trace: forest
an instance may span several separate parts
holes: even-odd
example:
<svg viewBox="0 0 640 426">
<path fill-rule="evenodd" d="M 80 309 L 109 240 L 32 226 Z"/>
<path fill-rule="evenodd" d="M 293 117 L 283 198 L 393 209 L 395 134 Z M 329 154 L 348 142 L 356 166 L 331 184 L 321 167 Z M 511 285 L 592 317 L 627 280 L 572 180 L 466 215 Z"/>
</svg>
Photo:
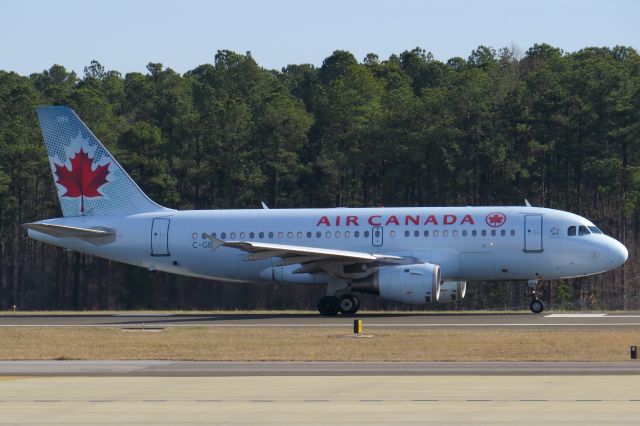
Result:
<svg viewBox="0 0 640 426">
<path fill-rule="evenodd" d="M 597 276 L 543 284 L 543 300 L 553 309 L 640 309 L 640 293 L 638 252 L 640 225 L 640 55 L 631 47 L 587 47 L 571 53 L 544 43 L 526 49 L 479 46 L 467 58 L 455 57 L 443 62 L 421 47 L 382 59 L 372 52 L 360 60 L 348 51 L 336 50 L 318 67 L 310 64 L 290 65 L 280 70 L 264 69 L 247 53 L 218 50 L 212 61 L 181 74 L 159 63 L 148 63 L 146 73 L 111 71 L 94 59 L 80 76 L 59 64 L 28 76 L 0 70 L 0 312 L 16 305 L 19 310 L 168 309 L 313 309 L 322 289 L 283 285 L 227 284 L 156 273 L 49 246 L 28 239 L 21 224 L 61 215 L 35 112 L 37 105 L 67 105 L 73 108 L 151 198 L 165 206 L 180 209 L 260 208 L 262 201 L 272 208 L 398 206 L 523 205 L 526 198 L 533 205 L 567 210 L 589 218 L 605 232 L 625 243 L 631 256 L 623 268 Z M 469 284 L 466 298 L 453 305 L 430 306 L 426 309 L 508 309 L 528 307 L 524 282 L 480 282 Z M 365 308 L 412 309 L 373 298 L 362 298 Z"/>
</svg>

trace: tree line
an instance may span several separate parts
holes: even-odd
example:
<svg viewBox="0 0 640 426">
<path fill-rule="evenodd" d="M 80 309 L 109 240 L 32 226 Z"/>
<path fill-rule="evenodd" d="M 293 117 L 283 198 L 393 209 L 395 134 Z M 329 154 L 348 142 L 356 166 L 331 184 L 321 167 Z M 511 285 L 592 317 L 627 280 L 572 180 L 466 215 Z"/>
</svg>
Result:
<svg viewBox="0 0 640 426">
<path fill-rule="evenodd" d="M 545 286 L 545 299 L 557 308 L 640 308 L 637 252 L 640 223 L 640 56 L 632 47 L 590 47 L 571 53 L 546 44 L 537 44 L 522 53 L 513 48 L 477 47 L 468 58 L 454 57 L 442 63 L 420 47 L 382 59 L 371 53 L 360 61 L 347 51 L 337 50 L 318 67 L 304 63 L 275 70 L 261 68 L 248 52 L 218 51 L 213 61 L 181 74 L 158 63 L 148 63 L 147 72 L 118 73 L 93 60 L 80 76 L 60 65 L 26 76 L 0 70 L 0 310 L 15 305 L 22 309 L 193 308 L 312 308 L 322 289 L 213 283 L 142 270 L 41 244 L 28 239 L 20 224 L 61 215 L 35 112 L 36 105 L 67 105 L 73 108 L 151 198 L 166 206 L 180 209 L 259 208 L 262 200 L 273 208 L 300 207 L 330 207 L 474 205 L 520 205 L 526 197 L 533 205 L 568 210 L 587 217 L 629 247 L 630 258 L 624 268 L 610 273 Z M 523 283 L 481 283 L 469 286 L 467 298 L 452 308 L 511 307 L 528 305 Z M 396 307 L 371 299 L 369 307 Z"/>
</svg>

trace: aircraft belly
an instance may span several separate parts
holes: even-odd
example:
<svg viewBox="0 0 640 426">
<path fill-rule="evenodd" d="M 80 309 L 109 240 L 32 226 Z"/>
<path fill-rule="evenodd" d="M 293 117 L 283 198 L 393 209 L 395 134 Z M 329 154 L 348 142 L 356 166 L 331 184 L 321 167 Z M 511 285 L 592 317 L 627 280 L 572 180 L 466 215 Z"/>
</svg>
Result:
<svg viewBox="0 0 640 426">
<path fill-rule="evenodd" d="M 495 278 L 494 267 L 494 254 L 488 251 L 480 251 L 476 252 L 463 252 L 459 254 L 460 264 L 461 264 L 460 273 L 460 277 L 463 277 L 468 280 L 489 280 Z"/>
</svg>

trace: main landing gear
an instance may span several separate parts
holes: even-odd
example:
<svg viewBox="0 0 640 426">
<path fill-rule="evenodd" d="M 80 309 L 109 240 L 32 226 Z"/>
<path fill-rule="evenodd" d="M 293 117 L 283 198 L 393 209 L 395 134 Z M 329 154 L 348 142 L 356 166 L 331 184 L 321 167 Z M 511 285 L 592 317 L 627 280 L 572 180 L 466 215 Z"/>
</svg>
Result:
<svg viewBox="0 0 640 426">
<path fill-rule="evenodd" d="M 322 316 L 336 316 L 339 312 L 344 315 L 350 316 L 355 314 L 359 308 L 359 301 L 356 296 L 349 294 L 345 294 L 340 297 L 330 296 L 324 296 L 319 299 L 318 304 L 318 310 Z"/>
<path fill-rule="evenodd" d="M 543 302 L 538 299 L 533 299 L 530 304 L 530 309 L 533 313 L 538 314 L 544 311 L 544 306 Z"/>
<path fill-rule="evenodd" d="M 530 309 L 533 313 L 538 314 L 544 311 L 544 305 L 542 301 L 538 299 L 538 293 L 541 282 L 538 278 L 535 280 L 528 280 L 528 284 L 530 291 L 532 300 L 530 304 Z"/>
</svg>

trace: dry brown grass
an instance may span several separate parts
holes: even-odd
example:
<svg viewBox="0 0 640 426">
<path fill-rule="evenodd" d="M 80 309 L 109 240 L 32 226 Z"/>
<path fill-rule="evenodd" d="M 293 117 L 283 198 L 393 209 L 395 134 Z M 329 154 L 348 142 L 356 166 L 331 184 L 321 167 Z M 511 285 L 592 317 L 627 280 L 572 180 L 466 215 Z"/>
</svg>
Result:
<svg viewBox="0 0 640 426">
<path fill-rule="evenodd" d="M 177 360 L 316 361 L 626 361 L 629 356 L 629 345 L 640 344 L 640 331 L 634 328 L 610 329 L 574 329 L 552 330 L 514 329 L 368 329 L 373 338 L 354 338 L 349 335 L 350 329 L 302 328 L 169 328 L 159 332 L 125 331 L 115 328 L 0 328 L 0 360 L 31 359 L 152 359 Z"/>
</svg>

